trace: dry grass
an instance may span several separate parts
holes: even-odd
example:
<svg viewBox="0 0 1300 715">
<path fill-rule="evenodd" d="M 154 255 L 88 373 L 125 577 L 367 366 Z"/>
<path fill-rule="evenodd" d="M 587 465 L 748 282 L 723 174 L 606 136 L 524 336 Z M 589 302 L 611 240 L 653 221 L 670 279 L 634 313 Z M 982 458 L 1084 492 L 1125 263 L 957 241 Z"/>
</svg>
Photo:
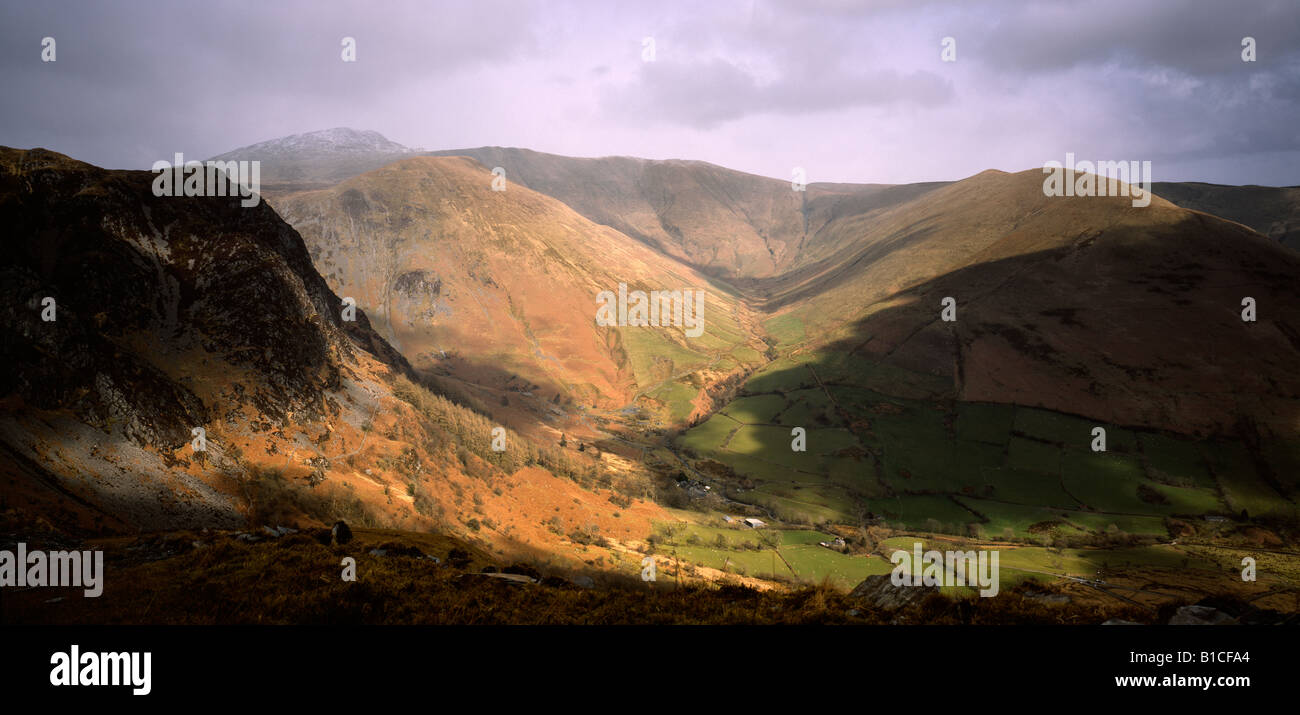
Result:
<svg viewBox="0 0 1300 715">
<path fill-rule="evenodd" d="M 101 543 L 109 554 L 104 595 L 86 600 L 72 589 L 40 589 L 6 593 L 2 615 L 5 623 L 162 624 L 840 624 L 929 623 L 958 624 L 1097 623 L 1115 617 L 1141 621 L 1152 615 L 1134 608 L 1090 605 L 1042 606 L 1017 596 L 1014 588 L 999 598 L 957 602 L 936 595 L 905 611 L 881 612 L 824 584 L 783 591 L 762 592 L 738 586 L 676 585 L 663 581 L 652 584 L 598 573 L 586 574 L 596 580 L 596 588 L 579 588 L 567 579 L 578 574 L 547 572 L 540 584 L 520 585 L 481 575 L 481 569 L 500 567 L 479 550 L 443 536 L 358 528 L 356 540 L 344 546 L 325 546 L 306 533 L 246 544 L 230 533 L 182 532 Z M 357 581 L 341 581 L 342 559 L 356 558 Z M 443 559 L 441 565 L 413 554 L 417 551 Z M 371 555 L 374 548 L 388 549 L 387 555 Z"/>
</svg>

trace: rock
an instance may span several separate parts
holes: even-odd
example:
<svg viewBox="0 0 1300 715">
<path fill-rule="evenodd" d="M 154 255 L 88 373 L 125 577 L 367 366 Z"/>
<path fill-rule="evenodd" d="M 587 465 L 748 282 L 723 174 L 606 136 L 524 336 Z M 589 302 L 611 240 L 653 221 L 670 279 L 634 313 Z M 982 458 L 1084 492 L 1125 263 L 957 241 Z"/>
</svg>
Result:
<svg viewBox="0 0 1300 715">
<path fill-rule="evenodd" d="M 1233 616 L 1208 606 L 1197 605 L 1181 606 L 1169 621 L 1169 625 L 1217 625 L 1237 622 Z"/>
<path fill-rule="evenodd" d="M 359 314 L 356 321 L 342 321 L 338 297 L 315 267 L 302 237 L 263 201 L 250 208 L 231 198 L 163 197 L 152 191 L 153 175 L 142 171 L 107 171 L 49 151 L 0 148 L 0 222 L 7 230 L 0 291 L 7 418 L 14 408 L 23 419 L 6 424 L 5 444 L 36 443 L 27 417 L 45 409 L 60 415 L 58 444 L 32 452 L 31 474 L 58 475 L 61 459 L 75 464 L 80 480 L 77 499 L 145 533 L 192 524 L 235 530 L 247 528 L 234 493 L 211 478 L 233 460 L 232 446 L 208 433 L 200 443 L 193 430 L 206 425 L 228 435 L 266 432 L 268 452 L 289 449 L 296 442 L 258 415 L 274 415 L 307 432 L 363 414 L 356 406 L 332 414 L 327 406 L 345 375 L 369 372 L 357 353 L 358 345 L 395 370 L 409 370 L 404 359 Z M 177 355 L 200 344 L 205 357 L 186 360 L 184 370 L 159 370 L 158 355 Z M 57 320 L 42 321 L 41 296 L 58 297 Z M 192 385 L 225 381 L 219 395 L 199 397 Z M 210 465 L 187 474 L 182 466 Z M 237 368 L 240 379 L 225 380 Z"/>
<path fill-rule="evenodd" d="M 574 584 L 582 588 L 589 589 L 595 588 L 595 581 L 590 576 L 584 575 L 580 575 L 573 578 L 572 580 Z"/>
<path fill-rule="evenodd" d="M 527 576 L 519 574 L 513 574 L 494 572 L 483 572 L 475 575 L 499 579 L 508 583 L 527 584 L 533 584 L 538 581 Z M 467 574 L 463 577 L 471 576 Z"/>
<path fill-rule="evenodd" d="M 334 543 L 341 544 L 347 544 L 352 540 L 353 536 L 352 532 L 348 526 L 343 520 L 338 520 L 332 527 L 331 533 Z"/>
<path fill-rule="evenodd" d="M 275 529 L 269 526 L 262 526 L 263 530 L 267 532 L 272 538 L 276 538 L 280 536 L 280 533 Z"/>
<path fill-rule="evenodd" d="M 1168 617 L 1171 624 L 1184 624 L 1199 625 L 1208 620 L 1211 625 L 1221 623 L 1235 623 L 1245 625 L 1291 625 L 1300 624 L 1300 614 L 1289 614 L 1269 609 L 1262 609 L 1238 598 L 1230 597 L 1207 597 L 1190 606 L 1179 608 L 1173 615 Z"/>
<path fill-rule="evenodd" d="M 378 556 L 385 556 L 389 553 L 387 549 L 379 548 L 375 548 L 367 552 L 371 555 Z"/>
<path fill-rule="evenodd" d="M 1123 619 L 1113 618 L 1101 624 L 1105 626 L 1120 625 L 1143 625 L 1136 622 L 1124 620 Z"/>
<path fill-rule="evenodd" d="M 540 582 L 543 576 L 537 569 L 525 564 L 513 564 L 501 570 L 505 573 L 518 574 L 528 576 Z"/>
<path fill-rule="evenodd" d="M 905 607 L 921 600 L 933 593 L 939 593 L 939 588 L 927 586 L 895 586 L 891 581 L 891 574 L 881 574 L 868 577 L 850 592 L 850 597 L 861 599 L 878 609 L 893 610 Z"/>
</svg>

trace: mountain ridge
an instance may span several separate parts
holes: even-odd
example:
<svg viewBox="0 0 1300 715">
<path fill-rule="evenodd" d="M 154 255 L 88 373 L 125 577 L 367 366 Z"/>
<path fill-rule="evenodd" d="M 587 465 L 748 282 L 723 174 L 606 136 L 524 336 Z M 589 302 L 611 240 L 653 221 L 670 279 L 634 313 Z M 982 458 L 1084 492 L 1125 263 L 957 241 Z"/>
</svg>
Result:
<svg viewBox="0 0 1300 715">
<path fill-rule="evenodd" d="M 237 148 L 213 157 L 212 160 L 229 160 L 256 153 L 274 157 L 301 154 L 336 154 L 407 153 L 416 151 L 388 139 L 378 132 L 371 130 L 358 130 L 346 127 L 333 128 L 283 136 Z"/>
</svg>

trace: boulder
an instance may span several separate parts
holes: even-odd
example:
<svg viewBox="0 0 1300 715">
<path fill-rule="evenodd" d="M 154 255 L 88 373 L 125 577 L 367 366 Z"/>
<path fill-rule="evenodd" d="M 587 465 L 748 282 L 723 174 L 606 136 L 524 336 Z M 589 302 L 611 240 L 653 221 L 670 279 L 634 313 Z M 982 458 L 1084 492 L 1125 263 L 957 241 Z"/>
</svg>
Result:
<svg viewBox="0 0 1300 715">
<path fill-rule="evenodd" d="M 524 575 L 538 581 L 542 581 L 542 574 L 536 569 L 528 565 L 516 563 L 501 569 L 504 573 Z"/>
<path fill-rule="evenodd" d="M 897 610 L 922 600 L 932 593 L 939 593 L 939 588 L 928 586 L 897 586 L 892 583 L 890 574 L 881 574 L 868 577 L 850 592 L 850 597 L 863 600 L 877 609 L 890 610 Z"/>
<path fill-rule="evenodd" d="M 1169 621 L 1169 625 L 1217 625 L 1229 623 L 1235 623 L 1237 619 L 1227 613 L 1208 606 L 1198 605 L 1181 606 Z"/>
</svg>

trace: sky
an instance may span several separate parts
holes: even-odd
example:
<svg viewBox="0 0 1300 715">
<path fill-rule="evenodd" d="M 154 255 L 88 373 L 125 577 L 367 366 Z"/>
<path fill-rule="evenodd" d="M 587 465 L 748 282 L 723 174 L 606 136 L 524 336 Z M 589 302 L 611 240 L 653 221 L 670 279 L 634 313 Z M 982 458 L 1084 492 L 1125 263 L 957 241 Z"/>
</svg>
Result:
<svg viewBox="0 0 1300 715">
<path fill-rule="evenodd" d="M 146 169 L 176 153 L 200 159 L 280 136 L 340 126 L 375 130 L 404 145 L 427 149 L 514 146 L 567 155 L 695 159 L 786 180 L 800 167 L 808 181 L 902 182 L 961 179 L 987 169 L 1021 171 L 1055 160 L 1151 161 L 1154 180 L 1300 186 L 1300 0 L 1006 0 L 741 0 L 618 2 L 411 2 L 64 0 L 0 0 L 0 146 L 44 147 L 105 167 Z M 342 61 L 344 36 L 356 39 L 356 62 Z M 45 37 L 55 39 L 55 62 L 41 61 Z M 1255 62 L 1243 62 L 1243 38 L 1254 38 Z"/>
</svg>

